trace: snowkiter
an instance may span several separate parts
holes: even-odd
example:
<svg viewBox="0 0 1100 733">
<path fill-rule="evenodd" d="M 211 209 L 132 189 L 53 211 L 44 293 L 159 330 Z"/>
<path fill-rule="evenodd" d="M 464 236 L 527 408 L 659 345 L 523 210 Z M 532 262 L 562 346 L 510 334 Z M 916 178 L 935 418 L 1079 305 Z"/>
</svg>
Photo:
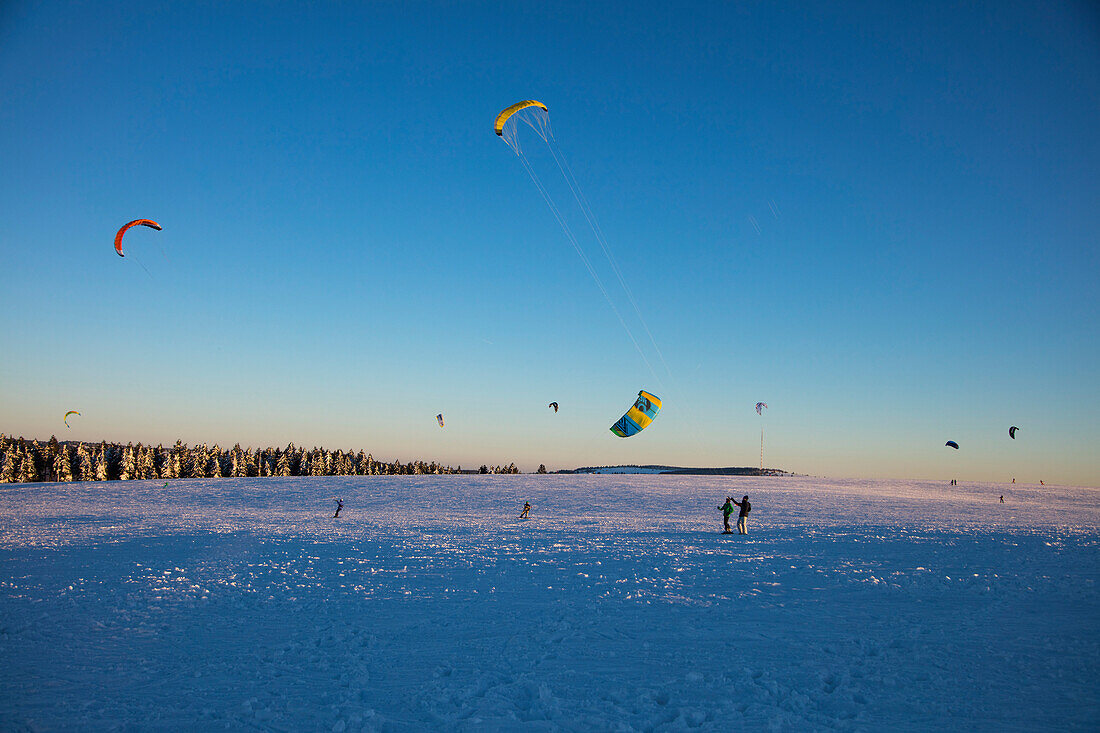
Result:
<svg viewBox="0 0 1100 733">
<path fill-rule="evenodd" d="M 529 514 L 531 507 L 529 503 L 525 501 L 524 507 L 519 517 L 520 519 L 529 518 Z"/>
<path fill-rule="evenodd" d="M 333 518 L 338 518 L 340 512 L 343 506 L 342 500 L 336 498 L 336 511 Z"/>
<path fill-rule="evenodd" d="M 749 497 L 745 495 L 740 503 L 735 500 L 732 500 L 733 504 L 737 505 L 740 509 L 737 525 L 738 527 L 739 534 L 747 534 L 747 515 L 751 509 L 751 505 L 749 501 Z"/>
<path fill-rule="evenodd" d="M 1000 503 L 1005 503 L 1003 495 L 1001 495 L 1000 498 Z"/>
<path fill-rule="evenodd" d="M 729 518 L 734 509 L 732 498 L 727 495 L 725 505 L 718 507 L 723 513 L 724 533 L 732 533 L 729 522 Z"/>
</svg>

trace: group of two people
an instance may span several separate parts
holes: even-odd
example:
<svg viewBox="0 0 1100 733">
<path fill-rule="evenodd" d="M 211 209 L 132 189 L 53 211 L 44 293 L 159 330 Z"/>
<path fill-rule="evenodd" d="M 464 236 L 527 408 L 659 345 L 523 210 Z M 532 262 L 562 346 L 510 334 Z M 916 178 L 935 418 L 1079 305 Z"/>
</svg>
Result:
<svg viewBox="0 0 1100 733">
<path fill-rule="evenodd" d="M 735 506 L 740 509 L 737 524 L 739 534 L 747 534 L 747 516 L 752 507 L 746 494 L 740 502 L 727 495 L 725 504 L 718 508 L 723 512 L 724 528 L 724 533 L 732 533 L 729 522 L 729 518 L 733 511 Z"/>
</svg>

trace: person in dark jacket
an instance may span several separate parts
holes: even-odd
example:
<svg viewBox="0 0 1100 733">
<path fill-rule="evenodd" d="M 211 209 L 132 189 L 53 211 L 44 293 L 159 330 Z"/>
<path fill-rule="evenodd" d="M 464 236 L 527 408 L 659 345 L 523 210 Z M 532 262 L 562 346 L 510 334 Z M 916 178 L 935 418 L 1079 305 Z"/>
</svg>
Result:
<svg viewBox="0 0 1100 733">
<path fill-rule="evenodd" d="M 727 496 L 725 504 L 722 506 L 718 507 L 723 513 L 724 529 L 724 533 L 732 533 L 729 522 L 729 518 L 734 509 L 733 501 L 731 497 Z"/>
<path fill-rule="evenodd" d="M 336 511 L 333 518 L 338 518 L 339 514 L 343 507 L 342 500 L 338 499 L 335 499 L 336 505 Z"/>
<path fill-rule="evenodd" d="M 740 503 L 735 500 L 730 500 L 741 509 L 740 510 L 737 524 L 738 528 L 739 534 L 747 534 L 747 515 L 751 509 L 751 505 L 749 501 L 749 497 L 745 495 Z"/>
<path fill-rule="evenodd" d="M 519 516 L 519 519 L 529 518 L 529 514 L 531 507 L 529 503 L 525 502 L 524 508 Z"/>
</svg>

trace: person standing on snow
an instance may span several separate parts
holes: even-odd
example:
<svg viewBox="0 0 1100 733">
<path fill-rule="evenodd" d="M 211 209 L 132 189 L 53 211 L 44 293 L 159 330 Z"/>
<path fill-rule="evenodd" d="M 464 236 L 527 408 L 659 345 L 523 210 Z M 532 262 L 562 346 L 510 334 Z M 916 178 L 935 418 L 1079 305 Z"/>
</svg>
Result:
<svg viewBox="0 0 1100 733">
<path fill-rule="evenodd" d="M 723 512 L 724 529 L 724 533 L 732 533 L 729 522 L 729 518 L 734 509 L 733 501 L 731 497 L 727 496 L 725 504 L 717 508 Z"/>
<path fill-rule="evenodd" d="M 519 517 L 521 519 L 525 518 L 529 518 L 529 514 L 531 507 L 529 503 L 525 501 L 525 504 L 521 514 Z"/>
<path fill-rule="evenodd" d="M 751 512 L 751 505 L 749 501 L 749 497 L 745 495 L 740 503 L 735 500 L 731 500 L 734 504 L 740 508 L 737 526 L 738 528 L 739 534 L 747 534 L 747 515 L 750 510 Z"/>
<path fill-rule="evenodd" d="M 336 511 L 333 518 L 338 518 L 340 512 L 343 506 L 341 499 L 335 499 L 336 503 Z"/>
</svg>

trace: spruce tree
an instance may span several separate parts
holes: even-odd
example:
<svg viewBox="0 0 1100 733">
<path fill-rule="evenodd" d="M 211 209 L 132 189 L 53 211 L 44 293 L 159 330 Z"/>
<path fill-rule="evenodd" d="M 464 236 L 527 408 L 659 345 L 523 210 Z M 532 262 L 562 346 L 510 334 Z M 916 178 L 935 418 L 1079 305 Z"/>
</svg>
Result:
<svg viewBox="0 0 1100 733">
<path fill-rule="evenodd" d="M 155 454 L 155 462 L 156 478 L 163 479 L 169 478 L 169 467 L 170 455 L 168 450 L 164 448 L 162 444 L 158 444 Z"/>
<path fill-rule="evenodd" d="M 48 469 L 44 464 L 42 457 L 42 449 L 37 440 L 33 440 L 28 449 L 28 454 L 30 457 L 27 467 L 28 482 L 45 481 L 45 474 Z"/>
<path fill-rule="evenodd" d="M 230 452 L 229 457 L 229 465 L 227 473 L 229 477 L 237 478 L 242 476 L 242 467 L 240 459 L 240 447 L 238 442 Z"/>
<path fill-rule="evenodd" d="M 59 446 L 59 449 L 54 459 L 54 463 L 53 470 L 56 480 L 60 482 L 73 482 L 71 460 L 67 446 Z"/>
<path fill-rule="evenodd" d="M 93 468 L 95 481 L 108 481 L 109 467 L 106 445 L 103 441 L 96 450 Z"/>
<path fill-rule="evenodd" d="M 138 474 L 144 480 L 151 480 L 156 478 L 156 468 L 153 449 L 147 446 L 140 447 L 138 462 Z"/>
<path fill-rule="evenodd" d="M 221 478 L 223 475 L 223 469 L 221 463 L 222 453 L 216 444 L 211 451 L 208 458 L 205 473 L 208 478 Z"/>
<path fill-rule="evenodd" d="M 135 472 L 135 464 L 132 444 L 128 444 L 123 450 L 119 470 L 119 480 L 130 480 L 133 476 Z"/>
<path fill-rule="evenodd" d="M 34 467 L 34 460 L 31 454 L 28 446 L 24 445 L 23 450 L 19 453 L 18 460 L 18 465 L 15 469 L 15 483 L 29 483 L 36 480 L 36 473 Z"/>
<path fill-rule="evenodd" d="M 15 483 L 15 473 L 16 455 L 10 447 L 5 446 L 2 457 L 0 455 L 0 483 Z"/>
<path fill-rule="evenodd" d="M 82 442 L 77 447 L 76 462 L 76 479 L 80 481 L 94 481 L 95 479 L 93 466 L 90 454 L 87 447 Z"/>
<path fill-rule="evenodd" d="M 42 467 L 45 475 L 44 480 L 51 481 L 58 480 L 55 467 L 61 448 L 55 435 L 52 435 L 41 455 L 42 461 Z"/>
</svg>

